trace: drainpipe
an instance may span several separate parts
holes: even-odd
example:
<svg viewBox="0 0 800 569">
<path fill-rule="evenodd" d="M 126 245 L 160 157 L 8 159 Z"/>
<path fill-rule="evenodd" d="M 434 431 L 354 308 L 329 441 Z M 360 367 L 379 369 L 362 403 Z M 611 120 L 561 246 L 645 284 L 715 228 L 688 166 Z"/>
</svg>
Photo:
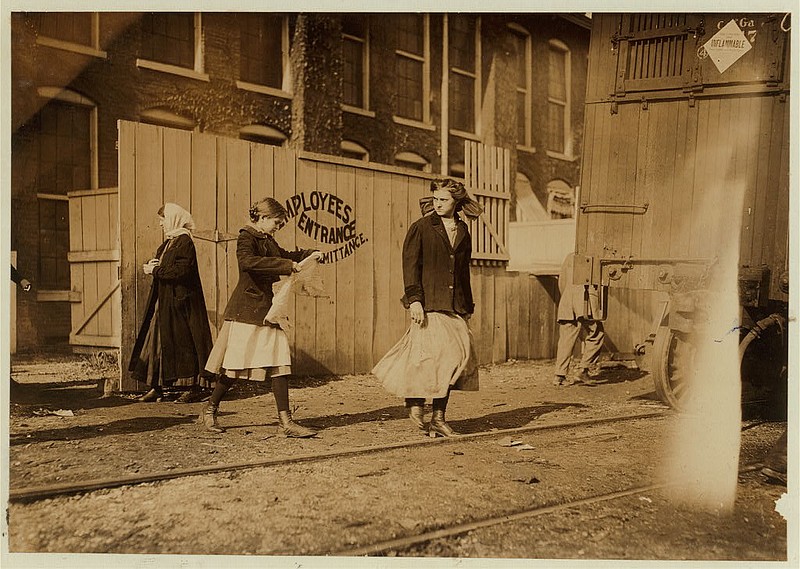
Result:
<svg viewBox="0 0 800 569">
<path fill-rule="evenodd" d="M 442 14 L 442 77 L 440 98 L 441 100 L 441 115 L 440 119 L 441 127 L 441 152 L 440 169 L 443 176 L 449 175 L 449 56 L 448 45 L 449 41 L 448 26 L 448 13 Z"/>
</svg>

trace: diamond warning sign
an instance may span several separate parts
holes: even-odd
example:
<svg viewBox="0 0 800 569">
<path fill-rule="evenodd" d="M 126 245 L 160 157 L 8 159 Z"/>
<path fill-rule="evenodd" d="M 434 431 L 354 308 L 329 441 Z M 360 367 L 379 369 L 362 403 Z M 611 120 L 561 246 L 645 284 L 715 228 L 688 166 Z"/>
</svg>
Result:
<svg viewBox="0 0 800 569">
<path fill-rule="evenodd" d="M 731 21 L 723 27 L 703 46 L 707 54 L 712 60 L 720 73 L 724 72 L 734 63 L 750 50 L 752 46 L 740 28 L 734 20 Z"/>
</svg>

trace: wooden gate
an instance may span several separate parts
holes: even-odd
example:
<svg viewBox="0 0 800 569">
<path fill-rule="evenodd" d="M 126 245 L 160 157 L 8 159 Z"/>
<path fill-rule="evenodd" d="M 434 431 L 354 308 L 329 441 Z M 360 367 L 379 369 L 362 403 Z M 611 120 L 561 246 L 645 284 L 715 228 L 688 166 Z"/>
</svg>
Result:
<svg viewBox="0 0 800 569">
<path fill-rule="evenodd" d="M 120 258 L 118 192 L 116 188 L 68 192 L 69 208 L 70 245 L 68 256 L 70 264 L 71 292 L 71 330 L 69 340 L 71 345 L 106 347 L 120 347 L 121 309 L 119 262 Z"/>
</svg>

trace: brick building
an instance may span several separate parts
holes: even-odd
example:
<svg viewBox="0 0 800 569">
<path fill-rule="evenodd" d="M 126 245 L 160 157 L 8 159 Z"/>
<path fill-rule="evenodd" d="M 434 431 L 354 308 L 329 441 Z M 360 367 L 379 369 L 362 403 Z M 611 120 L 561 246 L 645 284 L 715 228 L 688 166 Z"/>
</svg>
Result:
<svg viewBox="0 0 800 569">
<path fill-rule="evenodd" d="M 124 119 L 198 131 L 455 176 L 463 175 L 465 138 L 512 149 L 512 170 L 516 172 L 511 219 L 530 220 L 569 215 L 578 179 L 590 21 L 582 15 L 532 14 L 422 14 L 104 13 L 12 13 L 12 120 L 11 249 L 18 252 L 18 269 L 34 282 L 34 295 L 17 295 L 17 337 L 20 350 L 67 339 L 70 329 L 69 225 L 67 191 L 117 186 L 117 120 Z"/>
</svg>

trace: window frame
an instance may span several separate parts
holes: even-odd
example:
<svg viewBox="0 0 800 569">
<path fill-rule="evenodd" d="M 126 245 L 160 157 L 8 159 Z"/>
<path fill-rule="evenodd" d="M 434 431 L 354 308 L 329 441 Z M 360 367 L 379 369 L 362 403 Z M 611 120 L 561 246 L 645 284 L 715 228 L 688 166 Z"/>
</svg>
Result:
<svg viewBox="0 0 800 569">
<path fill-rule="evenodd" d="M 290 50 L 289 25 L 289 16 L 283 15 L 281 23 L 281 63 L 282 67 L 281 88 L 279 89 L 265 85 L 258 84 L 238 79 L 235 83 L 238 89 L 279 97 L 287 99 L 293 99 L 293 80 L 291 71 Z"/>
<path fill-rule="evenodd" d="M 95 102 L 76 92 L 58 87 L 38 87 L 37 92 L 38 97 L 45 101 L 43 108 L 51 101 L 57 101 L 75 106 L 89 108 L 89 154 L 90 188 L 75 188 L 71 190 L 97 189 L 99 185 L 98 140 L 98 109 Z M 43 288 L 37 289 L 37 301 L 65 301 L 64 293 L 68 293 L 72 288 L 61 289 Z M 55 194 L 37 191 L 36 193 L 37 203 L 44 201 L 68 201 L 68 194 Z M 42 255 L 37 255 L 37 275 L 41 268 L 40 263 Z M 37 218 L 37 236 L 42 231 Z"/>
<path fill-rule="evenodd" d="M 517 140 L 516 149 L 527 152 L 537 152 L 532 142 L 533 125 L 532 124 L 533 113 L 532 109 L 533 105 L 532 65 L 533 59 L 532 37 L 529 31 L 521 25 L 512 22 L 507 24 L 511 34 L 523 40 L 525 53 L 523 55 L 524 59 L 525 79 L 524 81 L 525 87 L 521 88 L 518 80 L 515 86 L 515 93 L 518 95 L 523 92 L 525 98 L 524 109 L 524 126 L 525 132 L 523 141 Z"/>
<path fill-rule="evenodd" d="M 481 96 L 482 70 L 482 52 L 481 29 L 482 19 L 480 15 L 472 15 L 475 19 L 475 28 L 474 32 L 475 36 L 475 68 L 474 72 L 458 68 L 451 64 L 449 60 L 449 49 L 450 51 L 449 39 L 450 35 L 449 30 L 450 22 L 448 17 L 446 24 L 448 27 L 448 45 L 444 47 L 448 53 L 448 91 L 452 88 L 452 83 L 449 79 L 451 74 L 467 77 L 473 80 L 473 98 L 474 132 L 466 131 L 450 127 L 449 130 L 450 134 L 464 138 L 474 140 L 480 140 L 482 131 L 481 108 L 482 99 Z M 448 108 L 447 112 L 450 113 L 453 98 L 451 92 L 448 92 Z M 448 125 L 453 122 L 448 115 Z"/>
<path fill-rule="evenodd" d="M 563 117 L 564 129 L 562 134 L 564 150 L 563 152 L 554 151 L 549 148 L 549 142 L 545 142 L 546 154 L 551 157 L 570 161 L 574 160 L 573 151 L 573 146 L 571 132 L 571 89 L 572 85 L 571 74 L 571 51 L 567 45 L 563 41 L 553 38 L 548 41 L 548 84 L 549 82 L 549 57 L 551 51 L 560 51 L 564 56 L 564 65 L 565 99 L 561 100 L 552 97 L 549 91 L 549 86 L 547 93 L 547 116 L 548 124 L 547 129 L 548 141 L 551 134 L 549 130 L 549 121 L 550 105 L 555 104 L 563 107 Z"/>
<path fill-rule="evenodd" d="M 435 128 L 431 122 L 430 104 L 431 82 L 430 76 L 431 68 L 431 40 L 430 15 L 426 13 L 420 14 L 423 18 L 423 54 L 422 56 L 399 49 L 396 46 L 394 50 L 395 62 L 397 57 L 404 57 L 422 63 L 422 119 L 421 121 L 399 115 L 394 113 L 392 117 L 394 122 L 398 124 L 431 130 Z"/>
<path fill-rule="evenodd" d="M 344 111 L 367 116 L 374 117 L 375 113 L 370 110 L 370 44 L 371 26 L 368 18 L 365 25 L 365 33 L 363 38 L 343 32 L 342 35 L 342 40 L 352 41 L 361 43 L 362 49 L 362 67 L 361 88 L 363 105 L 361 107 L 342 102 L 341 107 Z"/>
<path fill-rule="evenodd" d="M 209 82 L 211 77 L 204 71 L 204 56 L 205 54 L 202 21 L 202 13 L 198 12 L 193 12 L 194 34 L 194 61 L 193 68 L 188 68 L 147 59 L 143 58 L 136 58 L 135 63 L 136 67 L 142 69 L 148 69 L 180 76 L 192 79 Z"/>
<path fill-rule="evenodd" d="M 100 49 L 100 35 L 99 26 L 100 12 L 91 12 L 91 18 L 92 36 L 91 45 L 77 43 L 48 36 L 37 34 L 36 41 L 37 45 L 40 45 L 86 55 L 103 59 L 107 59 L 107 51 Z"/>
<path fill-rule="evenodd" d="M 366 162 L 369 162 L 370 156 L 369 150 L 362 145 L 352 140 L 345 139 L 340 142 L 340 150 L 343 152 L 348 152 L 352 154 L 358 154 L 360 157 L 348 156 L 342 155 L 342 158 Z"/>
</svg>

